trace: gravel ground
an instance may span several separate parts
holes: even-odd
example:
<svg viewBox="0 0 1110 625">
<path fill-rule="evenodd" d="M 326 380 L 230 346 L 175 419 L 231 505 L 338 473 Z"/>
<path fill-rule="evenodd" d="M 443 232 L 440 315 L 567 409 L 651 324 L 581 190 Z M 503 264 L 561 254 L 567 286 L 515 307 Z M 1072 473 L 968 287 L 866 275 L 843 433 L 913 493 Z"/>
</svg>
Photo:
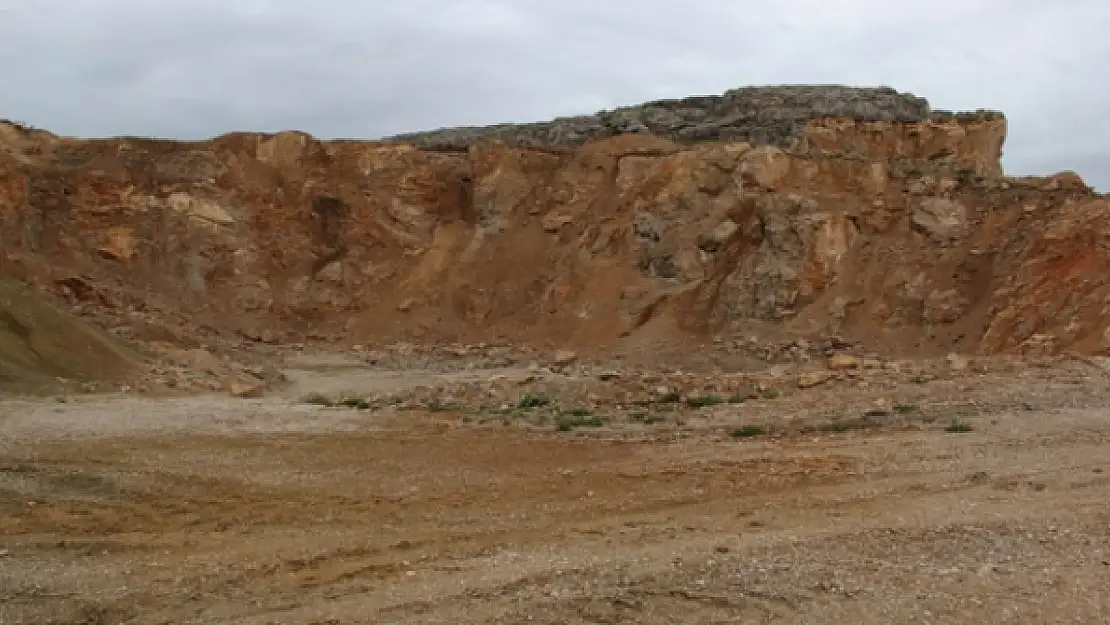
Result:
<svg viewBox="0 0 1110 625">
<path fill-rule="evenodd" d="M 463 406 L 454 411 L 358 410 L 307 405 L 297 398 L 314 389 L 403 389 L 446 374 L 352 369 L 289 372 L 295 384 L 280 395 L 246 400 L 217 395 L 157 399 L 123 396 L 0 402 L 0 623 L 1110 623 L 1110 403 L 1105 372 L 1081 361 L 1047 367 L 859 388 L 833 385 L 735 405 L 679 409 L 680 417 L 653 425 L 611 413 L 601 427 L 563 430 L 523 417 L 486 421 Z M 913 400 L 916 414 L 856 427 L 794 427 Z M 744 423 L 760 423 L 768 431 L 731 436 Z"/>
</svg>

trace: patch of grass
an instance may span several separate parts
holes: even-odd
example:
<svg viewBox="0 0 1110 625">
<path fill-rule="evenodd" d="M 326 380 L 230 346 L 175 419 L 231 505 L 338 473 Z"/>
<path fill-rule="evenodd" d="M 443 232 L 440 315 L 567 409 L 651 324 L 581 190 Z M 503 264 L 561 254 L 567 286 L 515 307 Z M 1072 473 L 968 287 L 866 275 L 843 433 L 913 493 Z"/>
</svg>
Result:
<svg viewBox="0 0 1110 625">
<path fill-rule="evenodd" d="M 572 417 L 578 417 L 578 418 L 591 416 L 593 414 L 591 410 L 587 408 L 580 407 L 576 407 L 566 411 L 565 415 Z"/>
<path fill-rule="evenodd" d="M 642 423 L 646 425 L 650 425 L 660 423 L 666 421 L 665 417 L 659 415 L 647 413 L 638 412 L 630 415 L 631 420 Z"/>
<path fill-rule="evenodd" d="M 981 484 L 986 483 L 990 480 L 990 476 L 988 472 L 984 471 L 979 471 L 969 475 L 966 480 L 975 484 Z"/>
<path fill-rule="evenodd" d="M 766 430 L 764 428 L 757 426 L 744 426 L 733 430 L 730 434 L 733 438 L 748 438 L 762 436 L 766 434 Z"/>
<path fill-rule="evenodd" d="M 525 393 L 520 399 L 518 403 L 518 409 L 529 409 L 546 406 L 550 403 L 550 398 L 543 394 Z"/>
<path fill-rule="evenodd" d="M 367 410 L 373 407 L 372 403 L 366 399 L 361 397 L 346 397 L 341 399 L 337 404 L 341 406 L 358 410 Z"/>
<path fill-rule="evenodd" d="M 568 432 L 580 427 L 588 427 L 595 428 L 604 426 L 604 422 L 599 418 L 595 416 L 563 416 L 556 420 L 556 430 L 562 432 Z"/>
<path fill-rule="evenodd" d="M 749 397 L 745 395 L 741 395 L 732 395 L 727 399 L 727 403 L 735 405 L 744 403 Z"/>
<path fill-rule="evenodd" d="M 763 399 L 772 400 L 777 398 L 780 396 L 780 392 L 775 389 L 768 389 L 762 393 Z"/>
<path fill-rule="evenodd" d="M 974 430 L 973 426 L 965 422 L 958 421 L 954 421 L 946 427 L 944 431 L 948 433 L 966 433 L 973 432 Z"/>
<path fill-rule="evenodd" d="M 431 412 L 459 412 L 464 411 L 462 407 L 453 403 L 443 403 L 436 401 L 428 406 L 428 410 Z"/>
<path fill-rule="evenodd" d="M 878 408 L 874 408 L 867 410 L 864 414 L 865 417 L 870 418 L 884 417 L 890 414 L 886 409 Z"/>
<path fill-rule="evenodd" d="M 660 396 L 657 400 L 657 403 L 678 403 L 681 399 L 680 395 L 676 392 L 670 392 Z"/>
<path fill-rule="evenodd" d="M 301 398 L 302 403 L 325 407 L 331 407 L 336 404 L 328 397 L 320 393 L 311 393 Z"/>
<path fill-rule="evenodd" d="M 802 432 L 811 432 L 816 431 L 820 432 L 839 433 L 869 429 L 880 425 L 872 415 L 866 415 L 856 418 L 839 420 L 838 419 L 827 422 L 814 427 L 805 428 Z"/>
<path fill-rule="evenodd" d="M 692 408 L 699 408 L 717 405 L 724 403 L 724 400 L 720 397 L 712 395 L 691 397 L 686 400 L 687 405 Z"/>
</svg>

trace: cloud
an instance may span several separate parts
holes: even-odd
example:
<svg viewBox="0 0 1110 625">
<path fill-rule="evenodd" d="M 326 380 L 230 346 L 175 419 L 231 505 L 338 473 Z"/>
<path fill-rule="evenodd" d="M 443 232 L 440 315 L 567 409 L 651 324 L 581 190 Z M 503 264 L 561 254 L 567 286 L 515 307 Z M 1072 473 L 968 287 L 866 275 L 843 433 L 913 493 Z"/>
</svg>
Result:
<svg viewBox="0 0 1110 625">
<path fill-rule="evenodd" d="M 665 97 L 715 93 L 746 84 L 829 83 L 890 86 L 927 97 L 937 109 L 995 108 L 1005 111 L 1011 123 L 1005 165 L 1016 175 L 1074 168 L 1101 189 L 1110 189 L 1110 121 L 1110 86 L 1103 77 L 1110 60 L 1110 40 L 1101 33 L 1110 21 L 1110 4 L 1102 0 L 936 0 L 926 5 L 885 0 L 697 0 L 687 3 L 658 0 L 408 0 L 401 2 L 338 0 L 317 3 L 279 0 L 0 0 L 0 61 L 5 68 L 5 86 L 0 91 L 0 114 L 67 134 L 100 136 L 121 134 L 200 138 L 232 130 L 302 129 L 324 137 L 373 137 L 437 127 L 546 119 Z"/>
</svg>

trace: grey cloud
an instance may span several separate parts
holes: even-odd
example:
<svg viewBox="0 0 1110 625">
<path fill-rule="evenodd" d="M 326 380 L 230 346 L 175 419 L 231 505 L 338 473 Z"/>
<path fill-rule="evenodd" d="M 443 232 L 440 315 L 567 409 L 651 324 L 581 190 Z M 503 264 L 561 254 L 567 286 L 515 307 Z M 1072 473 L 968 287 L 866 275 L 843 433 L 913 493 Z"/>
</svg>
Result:
<svg viewBox="0 0 1110 625">
<path fill-rule="evenodd" d="M 784 0 L 780 2 L 711 0 L 683 3 L 660 0 L 331 0 L 319 3 L 279 0 L 0 0 L 0 61 L 6 69 L 5 88 L 0 91 L 0 117 L 17 118 L 61 133 L 98 136 L 122 134 L 199 138 L 233 130 L 302 129 L 324 137 L 372 137 L 436 127 L 545 119 L 665 97 L 719 92 L 745 84 L 824 83 L 887 85 L 925 96 L 939 109 L 998 108 L 1011 119 L 1005 166 L 1015 175 L 1073 169 L 1101 189 L 1110 189 L 1110 87 L 1103 78 L 1110 59 L 1110 42 L 1101 32 L 1110 21 L 1110 4 L 1102 0 L 935 0 L 927 5 L 876 0 Z"/>
</svg>

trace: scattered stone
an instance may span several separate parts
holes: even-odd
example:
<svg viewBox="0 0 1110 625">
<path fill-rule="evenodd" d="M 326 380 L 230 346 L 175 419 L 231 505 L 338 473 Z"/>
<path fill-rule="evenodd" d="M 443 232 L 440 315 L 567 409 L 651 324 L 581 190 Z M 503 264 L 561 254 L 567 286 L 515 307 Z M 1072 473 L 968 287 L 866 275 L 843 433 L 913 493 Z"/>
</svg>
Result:
<svg viewBox="0 0 1110 625">
<path fill-rule="evenodd" d="M 963 371 L 969 368 L 970 364 L 970 359 L 964 356 L 955 353 L 951 353 L 946 357 L 946 361 L 950 370 L 955 371 Z"/>
<path fill-rule="evenodd" d="M 853 369 L 860 369 L 862 366 L 862 360 L 849 354 L 836 354 L 828 359 L 827 364 L 828 369 L 838 371 Z"/>
<path fill-rule="evenodd" d="M 228 390 L 231 395 L 237 398 L 258 398 L 263 396 L 266 391 L 266 384 L 259 380 L 239 376 L 232 378 L 228 384 Z"/>
<path fill-rule="evenodd" d="M 967 236 L 969 229 L 969 225 L 966 208 L 960 203 L 949 199 L 938 197 L 921 199 L 920 206 L 912 213 L 911 222 L 914 228 L 938 244 L 947 244 Z"/>
<path fill-rule="evenodd" d="M 568 350 L 557 350 L 553 357 L 553 365 L 560 367 L 565 367 L 574 363 L 577 359 L 577 355 L 575 352 Z"/>
<path fill-rule="evenodd" d="M 806 389 L 815 387 L 823 384 L 834 378 L 836 375 L 829 371 L 814 371 L 800 375 L 797 384 L 799 388 Z"/>
<path fill-rule="evenodd" d="M 549 214 L 544 217 L 542 221 L 542 227 L 545 232 L 552 233 L 556 232 L 573 221 L 573 216 L 562 214 Z"/>
</svg>

